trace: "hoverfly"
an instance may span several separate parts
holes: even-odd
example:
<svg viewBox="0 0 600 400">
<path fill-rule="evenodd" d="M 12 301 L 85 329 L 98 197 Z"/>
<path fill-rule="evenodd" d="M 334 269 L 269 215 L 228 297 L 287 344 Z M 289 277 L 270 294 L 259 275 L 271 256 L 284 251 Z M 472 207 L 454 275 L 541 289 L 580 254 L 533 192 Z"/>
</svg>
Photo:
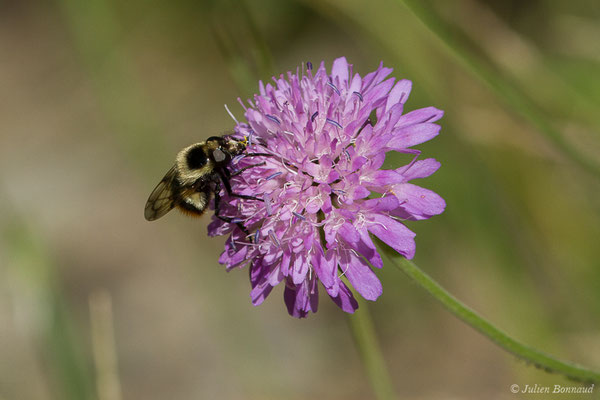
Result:
<svg viewBox="0 0 600 400">
<path fill-rule="evenodd" d="M 197 216 L 203 215 L 210 201 L 214 195 L 215 216 L 227 222 L 233 222 L 233 218 L 221 216 L 219 207 L 220 199 L 221 183 L 230 196 L 246 199 L 264 201 L 262 199 L 252 196 L 233 193 L 229 181 L 232 175 L 228 167 L 234 157 L 242 154 L 248 145 L 248 139 L 239 140 L 229 136 L 213 136 L 202 142 L 190 145 L 179 152 L 176 157 L 176 162 L 154 189 L 146 202 L 144 214 L 146 220 L 153 221 L 163 216 L 175 207 L 186 214 Z M 243 168 L 235 172 L 235 176 L 248 168 L 265 164 L 261 163 Z M 271 156 L 265 153 L 252 153 L 245 156 Z M 243 225 L 236 223 L 245 232 Z"/>
</svg>

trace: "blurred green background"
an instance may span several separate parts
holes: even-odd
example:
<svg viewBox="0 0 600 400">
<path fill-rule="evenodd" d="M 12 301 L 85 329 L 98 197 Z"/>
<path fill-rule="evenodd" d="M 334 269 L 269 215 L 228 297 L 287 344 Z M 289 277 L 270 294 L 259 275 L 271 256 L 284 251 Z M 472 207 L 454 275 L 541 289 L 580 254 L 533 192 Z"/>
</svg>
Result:
<svg viewBox="0 0 600 400">
<path fill-rule="evenodd" d="M 183 146 L 233 129 L 224 104 L 240 119 L 244 115 L 235 98 L 251 98 L 258 80 L 295 68 L 303 62 L 328 62 L 344 54 L 361 75 L 371 71 L 383 60 L 397 76 L 414 82 L 408 110 L 431 105 L 445 110 L 440 137 L 419 147 L 425 157 L 436 157 L 444 167 L 421 184 L 441 194 L 449 204 L 444 215 L 409 225 L 418 234 L 416 263 L 458 297 L 516 338 L 547 352 L 598 369 L 600 365 L 600 5 L 596 0 L 475 1 L 325 0 L 188 1 L 28 0 L 0 2 L 0 399 L 118 400 L 122 399 L 367 399 L 373 396 L 348 329 L 345 315 L 322 293 L 319 312 L 305 320 L 294 320 L 284 309 L 281 286 L 257 309 L 250 304 L 247 271 L 226 272 L 217 262 L 223 239 L 206 237 L 207 217 L 197 221 L 173 213 L 151 225 L 142 218 L 146 198 Z M 562 377 L 549 375 L 510 356 L 453 317 L 393 267 L 379 271 L 385 294 L 370 307 L 399 399 L 479 399 L 548 398 L 544 395 L 512 395 L 510 385 L 574 385 Z M 560 395 L 561 399 L 595 397 Z"/>
</svg>

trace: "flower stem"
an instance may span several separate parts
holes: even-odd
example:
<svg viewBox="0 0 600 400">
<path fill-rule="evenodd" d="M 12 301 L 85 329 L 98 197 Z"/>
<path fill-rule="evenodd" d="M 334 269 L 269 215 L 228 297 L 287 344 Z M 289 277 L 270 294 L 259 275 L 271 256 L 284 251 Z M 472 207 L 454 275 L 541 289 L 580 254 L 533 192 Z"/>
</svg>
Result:
<svg viewBox="0 0 600 400">
<path fill-rule="evenodd" d="M 504 349 L 518 357 L 548 372 L 561 374 L 575 381 L 590 383 L 600 383 L 600 373 L 585 368 L 569 362 L 562 361 L 521 343 L 510 337 L 458 300 L 443 288 L 416 265 L 412 262 L 404 258 L 398 261 L 388 257 L 389 261 L 396 266 L 424 289 L 443 305 L 446 309 L 497 344 Z"/>
<path fill-rule="evenodd" d="M 378 400 L 390 400 L 396 398 L 395 391 L 377 339 L 372 319 L 366 301 L 359 299 L 359 309 L 353 314 L 348 314 L 348 321 L 357 347 L 369 380 Z"/>
</svg>

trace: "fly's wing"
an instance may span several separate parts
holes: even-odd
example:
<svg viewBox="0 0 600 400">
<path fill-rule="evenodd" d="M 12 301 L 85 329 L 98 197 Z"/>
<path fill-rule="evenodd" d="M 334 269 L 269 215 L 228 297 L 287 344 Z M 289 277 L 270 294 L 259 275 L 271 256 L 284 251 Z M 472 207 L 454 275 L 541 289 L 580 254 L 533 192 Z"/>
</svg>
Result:
<svg viewBox="0 0 600 400">
<path fill-rule="evenodd" d="M 151 221 L 158 219 L 175 207 L 176 203 L 172 189 L 174 180 L 176 175 L 176 167 L 173 166 L 155 188 L 150 195 L 145 206 L 144 216 L 146 220 Z"/>
</svg>

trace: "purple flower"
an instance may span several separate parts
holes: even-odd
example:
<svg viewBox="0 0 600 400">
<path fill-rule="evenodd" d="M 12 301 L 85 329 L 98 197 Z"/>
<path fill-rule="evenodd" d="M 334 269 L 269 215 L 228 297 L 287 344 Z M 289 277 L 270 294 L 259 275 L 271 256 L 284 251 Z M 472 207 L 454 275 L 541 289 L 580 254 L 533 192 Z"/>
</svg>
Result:
<svg viewBox="0 0 600 400">
<path fill-rule="evenodd" d="M 209 227 L 209 235 L 230 235 L 219 261 L 229 269 L 250 265 L 251 298 L 254 305 L 260 305 L 276 285 L 284 283 L 284 299 L 290 314 L 297 318 L 317 311 L 319 281 L 333 301 L 346 312 L 352 313 L 358 306 L 351 290 L 344 282 L 344 276 L 355 290 L 367 300 L 376 300 L 382 293 L 382 286 L 372 268 L 382 268 L 383 262 L 371 238 L 376 237 L 410 260 L 415 254 L 415 235 L 401 221 L 426 219 L 443 211 L 446 203 L 438 194 L 408 182 L 434 174 L 441 164 L 432 158 L 417 161 L 420 151 L 411 148 L 439 134 L 440 126 L 434 123 L 444 115 L 441 110 L 430 107 L 403 113 L 411 88 L 411 81 L 386 79 L 392 70 L 382 66 L 363 77 L 354 73 L 344 57 L 334 61 L 331 73 L 327 73 L 324 63 L 314 72 L 310 63 L 306 70 L 274 78 L 275 85 L 260 83 L 260 93 L 244 107 L 247 123 L 238 123 L 235 130 L 237 137 L 248 137 L 249 144 L 244 156 L 233 161 L 231 184 L 234 193 L 257 197 L 263 201 L 223 196 L 221 215 L 232 217 L 241 223 L 249 234 L 244 233 L 236 224 L 228 223 L 214 217 Z M 415 157 L 409 164 L 393 170 L 381 170 L 387 151 L 406 153 Z M 377 122 L 369 118 L 373 111 Z"/>
</svg>

